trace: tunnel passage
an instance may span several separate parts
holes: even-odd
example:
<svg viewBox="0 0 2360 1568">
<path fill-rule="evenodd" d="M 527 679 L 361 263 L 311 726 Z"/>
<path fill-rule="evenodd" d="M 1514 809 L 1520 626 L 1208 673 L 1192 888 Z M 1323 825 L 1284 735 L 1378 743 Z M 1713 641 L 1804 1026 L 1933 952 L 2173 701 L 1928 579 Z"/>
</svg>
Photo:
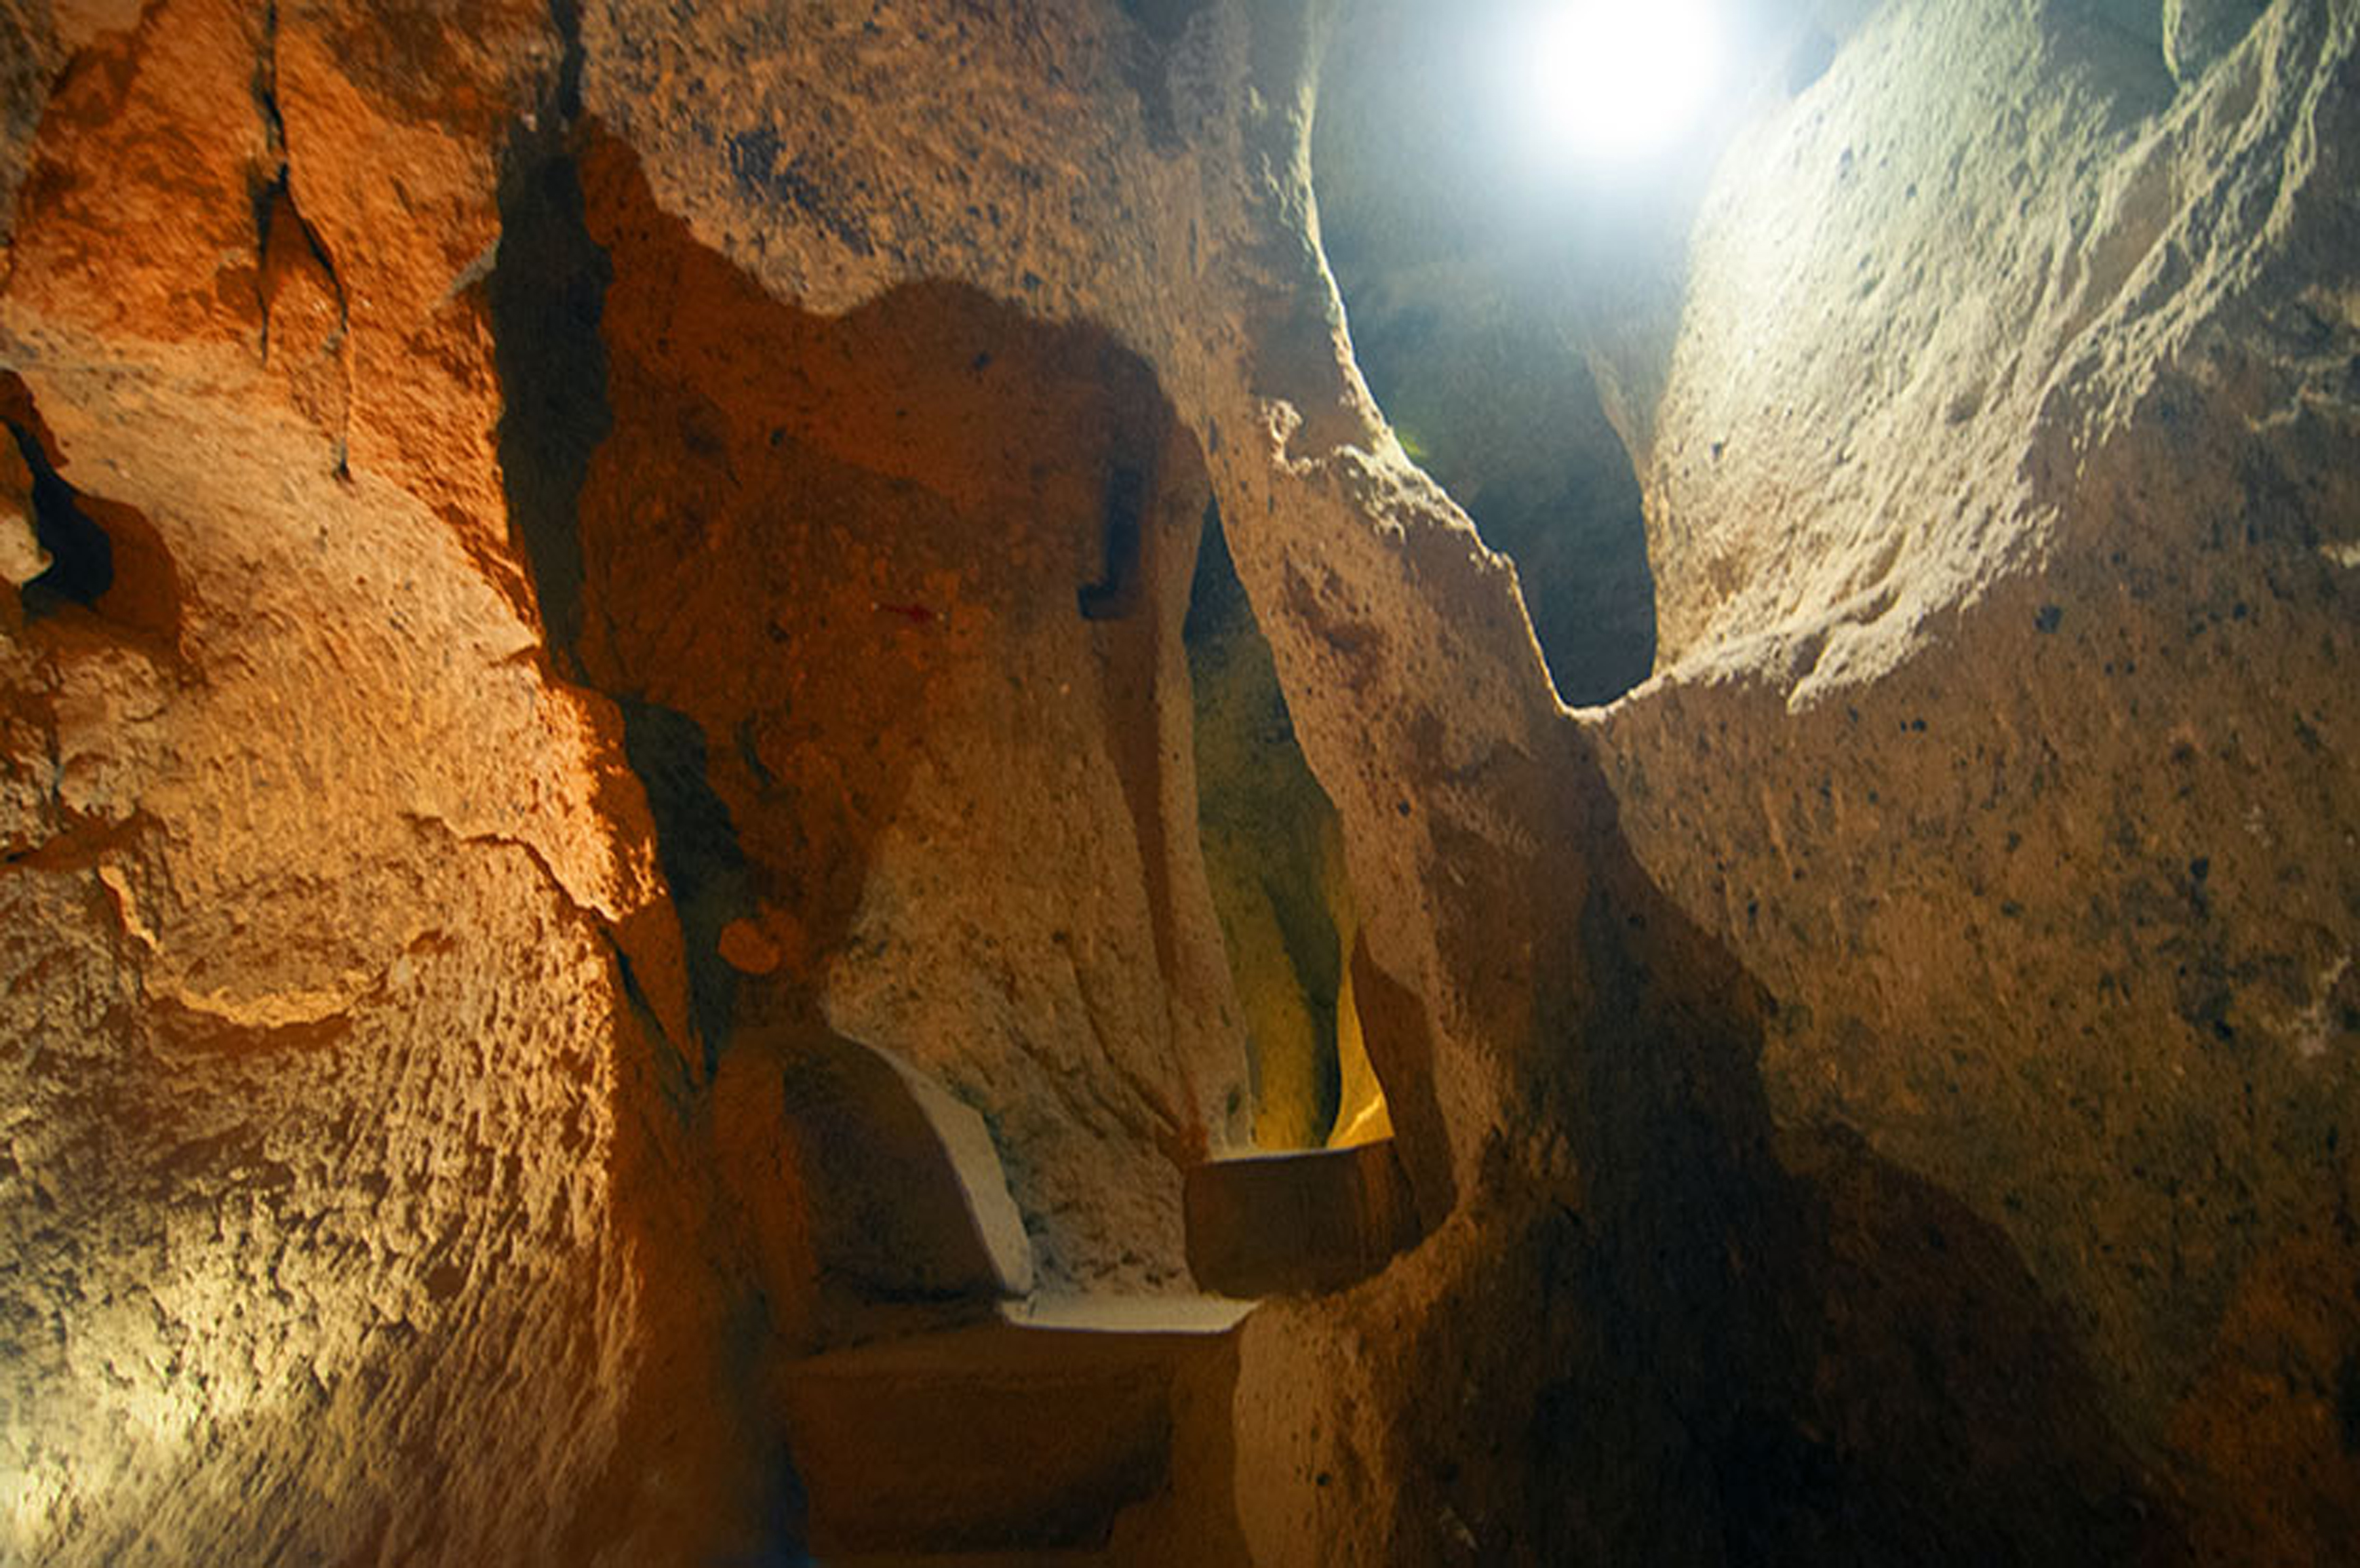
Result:
<svg viewBox="0 0 2360 1568">
<path fill-rule="evenodd" d="M 1185 1286 L 1180 1170 L 1243 1137 L 1245 1057 L 1191 835 L 1167 825 L 1189 822 L 1188 687 L 1180 636 L 1193 545 L 1210 489 L 1194 438 L 1175 421 L 1147 366 L 1094 329 L 1044 325 L 961 286 L 913 284 L 832 319 L 776 300 L 657 206 L 630 152 L 590 127 L 578 152 L 518 184 L 508 215 L 518 272 L 503 311 L 515 325 L 508 462 L 545 626 L 580 678 L 617 701 L 681 917 L 697 1048 L 709 1069 L 740 1039 L 844 1037 L 912 1062 L 985 1116 L 1050 1290 Z"/>
<path fill-rule="evenodd" d="M 1513 559 L 1527 611 L 1559 696 L 1575 706 L 1608 702 L 1649 676 L 1655 654 L 1655 604 L 1640 490 L 1622 437 L 1609 420 L 1575 315 L 1602 261 L 1592 250 L 1645 240 L 1598 232 L 1600 214 L 1537 199 L 1513 148 L 1502 148 L 1488 28 L 1515 8 L 1501 0 L 1461 8 L 1408 0 L 1362 0 L 1336 31 L 1320 72 L 1312 154 L 1323 250 L 1344 300 L 1358 368 L 1405 450 L 1469 512 L 1486 543 Z"/>
<path fill-rule="evenodd" d="M 1253 1094 L 1253 1145 L 1263 1149 L 1290 1149 L 1364 1143 L 1391 1134 L 1387 1107 L 1360 1036 L 1347 961 L 1358 926 L 1343 856 L 1340 819 L 1301 754 L 1270 649 L 1230 560 L 1218 511 L 1207 511 L 1185 627 L 1192 686 L 1199 828 L 1207 877 L 1248 1032 Z"/>
</svg>

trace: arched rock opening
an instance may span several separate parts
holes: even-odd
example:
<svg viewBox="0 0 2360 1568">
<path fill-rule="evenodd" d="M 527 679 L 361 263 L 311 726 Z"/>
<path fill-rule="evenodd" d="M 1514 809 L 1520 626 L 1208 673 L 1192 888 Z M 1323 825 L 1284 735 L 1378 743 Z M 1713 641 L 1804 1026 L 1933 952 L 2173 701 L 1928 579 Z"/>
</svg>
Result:
<svg viewBox="0 0 2360 1568">
<path fill-rule="evenodd" d="M 1560 698 L 1575 706 L 1608 702 L 1648 677 L 1655 657 L 1655 603 L 1639 485 L 1592 368 L 1596 302 L 1633 286 L 1613 275 L 1657 266 L 1660 237 L 1641 219 L 1532 175 L 1507 136 L 1494 71 L 1497 29 L 1515 8 L 1497 2 L 1459 8 L 1404 0 L 1361 0 L 1334 33 L 1320 71 L 1312 149 L 1322 246 L 1345 303 L 1357 366 L 1404 448 L 1470 514 L 1486 543 L 1514 560 L 1526 609 Z"/>
<path fill-rule="evenodd" d="M 1195 697 L 1195 736 L 1199 824 L 1207 873 L 1247 1029 L 1252 1080 L 1252 1142 L 1262 1149 L 1288 1149 L 1359 1144 L 1391 1136 L 1391 1117 L 1360 1034 L 1349 961 L 1358 928 L 1338 816 L 1302 756 L 1270 651 L 1231 562 L 1217 510 L 1207 512 L 1184 633 Z"/>
</svg>

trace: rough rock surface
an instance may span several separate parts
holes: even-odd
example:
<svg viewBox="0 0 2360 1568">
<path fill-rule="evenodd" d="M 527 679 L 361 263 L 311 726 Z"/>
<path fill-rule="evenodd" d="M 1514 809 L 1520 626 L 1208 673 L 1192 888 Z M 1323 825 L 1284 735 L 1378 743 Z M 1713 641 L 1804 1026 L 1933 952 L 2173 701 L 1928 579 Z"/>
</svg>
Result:
<svg viewBox="0 0 2360 1568">
<path fill-rule="evenodd" d="M 2243 49 L 2162 103 L 2136 57 L 2063 14 L 1994 23 L 1980 6 L 1890 6 L 1852 40 L 1822 83 L 1755 130 L 1725 164 L 1697 236 L 1688 312 L 1646 463 L 1669 673 L 1605 721 L 1601 738 L 1641 859 L 1779 997 L 1763 1080 L 1782 1124 L 1845 1127 L 2000 1227 L 2071 1322 L 2125 1432 L 2259 1522 L 2232 1554 L 2303 1554 L 2358 1486 L 2344 1394 L 2360 1348 L 2351 1132 L 2360 1104 L 2354 660 L 2354 278 L 2355 12 L 2349 5 L 2276 5 Z M 2227 1386 L 2266 1366 L 2285 1380 L 2279 1416 L 2221 1410 Z M 2265 1486 L 2245 1443 L 2282 1455 Z"/>
<path fill-rule="evenodd" d="M 832 321 L 778 305 L 653 207 L 627 152 L 595 139 L 581 168 L 588 234 L 613 272 L 601 316 L 612 429 L 589 461 L 579 497 L 581 660 L 589 680 L 626 702 L 637 750 L 692 745 L 723 835 L 702 866 L 670 849 L 688 806 L 657 800 L 675 887 L 709 900 L 691 934 L 691 974 L 701 978 L 711 923 L 745 921 L 775 960 L 727 987 L 744 1018 L 817 1007 L 839 1031 L 930 1068 L 998 1125 L 1051 1277 L 1176 1282 L 1179 1169 L 1232 1138 L 1245 1064 L 1194 844 L 1165 828 L 1194 820 L 1180 622 L 1206 487 L 1200 463 L 1136 361 L 1087 331 L 1045 329 L 964 289 L 907 288 Z M 724 1050 L 729 1014 L 711 995 L 699 1004 L 709 1049 Z"/>
<path fill-rule="evenodd" d="M 1182 1165 L 1248 1139 L 1243 1027 L 1200 850 L 1183 614 L 1208 497 L 1341 844 L 1355 919 L 1336 988 L 1382 1077 L 1424 1243 L 1360 1286 L 1259 1307 L 1172 1420 L 1190 1482 L 1114 1530 L 1115 1557 L 1298 1563 L 2325 1560 L 2351 1537 L 2360 1377 L 2351 1137 L 2360 1070 L 2353 664 L 2355 6 L 2282 0 L 2177 93 L 2154 38 L 2095 6 L 1913 0 L 1840 10 L 1825 72 L 1737 133 L 1700 211 L 1676 341 L 1636 322 L 1609 391 L 1646 491 L 1662 675 L 1601 716 L 1557 703 L 1513 572 L 1371 405 L 1318 245 L 1307 154 L 1327 7 L 1221 3 L 455 5 L 5 3 L 0 521 L 16 593 L 0 593 L 0 1555 L 29 1561 L 692 1562 L 799 1552 L 793 1445 L 765 1390 L 823 1343 L 937 1327 L 974 1306 L 921 1268 L 898 1285 L 798 1128 L 860 1124 L 814 1048 L 880 1047 L 981 1116 L 1051 1287 L 1180 1290 Z"/>
<path fill-rule="evenodd" d="M 16 1561 L 170 1561 L 198 1555 L 517 1560 L 554 1554 L 628 1388 L 637 1286 L 610 1189 L 618 1063 L 636 1052 L 610 939 L 658 890 L 612 711 L 545 679 L 533 627 L 481 570 L 501 537 L 498 510 L 466 515 L 374 469 L 349 470 L 279 369 L 258 196 L 286 180 L 266 94 L 270 32 L 259 9 L 197 3 L 150 7 L 84 38 L 48 96 L 0 298 L 8 425 L 45 475 L 35 508 L 78 563 L 27 584 L 6 637 L 5 1142 L 5 1512 L 0 1552 Z M 406 431 L 411 461 L 457 495 L 498 495 L 488 443 L 496 401 L 449 400 L 446 446 Z M 440 273 L 353 325 L 381 337 L 388 402 L 424 387 L 401 363 L 450 279 Z M 348 277 L 370 278 L 369 248 L 352 234 Z M 430 118 L 406 128 L 439 146 L 450 128 Z"/>
<path fill-rule="evenodd" d="M 1782 1121 L 1850 1126 L 2008 1231 L 2047 1289 L 2073 1307 L 2134 1429 L 2157 1436 L 2250 1271 L 2347 1228 L 2360 1024 L 2351 976 L 2360 909 L 2355 873 L 2350 469 L 2360 417 L 2352 382 L 2353 11 L 2347 6 L 2278 6 L 2250 44 L 2161 110 L 2109 38 L 2053 17 L 1994 27 L 1938 5 L 1890 8 L 1852 42 L 1827 78 L 1732 154 L 1699 231 L 1688 313 L 1648 462 L 1670 674 L 1603 727 L 1626 822 L 1642 856 L 1782 1001 L 1764 1072 Z M 2300 1375 L 2332 1387 L 2335 1358 Z"/>
</svg>

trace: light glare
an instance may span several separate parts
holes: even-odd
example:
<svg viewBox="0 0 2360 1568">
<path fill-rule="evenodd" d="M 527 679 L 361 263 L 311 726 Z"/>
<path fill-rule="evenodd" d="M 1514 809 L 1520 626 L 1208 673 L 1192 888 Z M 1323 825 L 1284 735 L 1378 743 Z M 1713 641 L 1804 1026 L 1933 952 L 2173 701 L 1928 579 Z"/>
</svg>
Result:
<svg viewBox="0 0 2360 1568">
<path fill-rule="evenodd" d="M 1521 64 L 1540 131 L 1564 153 L 1596 164 L 1628 164 L 1666 150 L 1699 122 L 1721 81 L 1724 46 L 1721 18 L 1710 0 L 1567 0 L 1538 14 Z"/>
</svg>

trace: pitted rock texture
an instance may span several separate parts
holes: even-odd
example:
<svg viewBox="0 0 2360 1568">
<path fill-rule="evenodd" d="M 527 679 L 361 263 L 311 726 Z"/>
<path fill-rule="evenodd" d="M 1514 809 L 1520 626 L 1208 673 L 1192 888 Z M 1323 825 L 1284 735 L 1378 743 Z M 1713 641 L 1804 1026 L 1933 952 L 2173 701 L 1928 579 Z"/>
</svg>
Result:
<svg viewBox="0 0 2360 1568">
<path fill-rule="evenodd" d="M 1172 1410 L 1188 1481 L 1115 1526 L 1116 1552 L 1305 1563 L 2329 1560 L 2350 1534 L 2355 1393 L 2354 659 L 2352 0 L 2283 0 L 2179 85 L 2128 7 L 1919 0 L 1828 7 L 1828 69 L 1736 133 L 1700 212 L 1674 340 L 1635 321 L 1606 393 L 1645 486 L 1664 673 L 1600 716 L 1559 705 L 1511 571 L 1371 404 L 1318 243 L 1307 147 L 1324 38 L 1349 9 L 1284 5 L 357 5 L 10 4 L 0 184 L 16 194 L 0 274 L 0 525 L 17 592 L 0 604 L 0 1554 L 29 1561 L 704 1562 L 799 1554 L 796 1458 L 772 1395 L 821 1343 L 932 1329 L 969 1308 L 830 1267 L 847 1225 L 794 1141 L 797 1040 L 876 1044 L 978 1113 L 1050 1285 L 1177 1290 L 1179 1165 L 1246 1140 L 1241 1026 L 1198 846 L 1182 612 L 1208 498 L 1338 838 L 1355 919 L 1338 979 L 1384 1086 L 1423 1244 L 1350 1291 L 1263 1304 Z"/>
<path fill-rule="evenodd" d="M 517 1487 L 575 1497 L 615 1414 L 633 1299 L 606 1182 L 622 1009 L 608 930 L 650 896 L 651 866 L 612 828 L 616 721 L 537 674 L 530 631 L 473 574 L 444 525 L 389 485 L 334 481 L 325 443 L 233 358 L 212 387 L 146 369 L 134 408 L 75 372 L 28 376 L 43 420 L 71 474 L 151 524 L 178 590 L 179 618 L 161 629 L 115 619 L 106 595 L 21 622 L 10 645 L 8 1155 L 10 1554 L 31 1560 L 168 1560 L 191 1542 L 236 1541 L 259 1554 L 551 1552 L 563 1514 L 523 1519 L 507 1503 Z M 484 1433 L 475 1457 L 421 1496 L 419 1475 L 362 1456 L 446 1443 L 458 1421 Z"/>
<path fill-rule="evenodd" d="M 1646 466 L 1669 673 L 1608 717 L 1599 733 L 1640 858 L 1779 998 L 1762 1071 L 1781 1124 L 1848 1127 L 2004 1230 L 2086 1340 L 2117 1419 L 2154 1452 L 2212 1424 L 2220 1359 L 2251 1356 L 2248 1323 L 2276 1311 L 2290 1247 L 2354 1285 L 2352 1127 L 2360 1112 L 2360 1015 L 2351 976 L 2360 925 L 2352 537 L 2360 419 L 2352 366 L 2355 12 L 2347 5 L 2275 5 L 2244 48 L 2162 103 L 2133 57 L 2065 11 L 1997 23 L 1981 6 L 1891 6 L 1861 29 L 1820 84 L 1759 126 L 1726 160 L 1697 234 L 1689 308 Z M 2350 1295 L 2331 1285 L 2326 1318 L 2284 1348 L 2297 1387 L 2333 1387 L 2360 1332 Z M 2286 1487 L 2317 1505 L 2354 1484 L 2349 1445 L 2322 1420 Z"/>
<path fill-rule="evenodd" d="M 265 341 L 271 315 L 326 338 L 316 299 L 263 289 L 274 254 L 257 220 L 291 212 L 284 152 L 263 108 L 272 29 L 260 8 L 187 3 L 58 27 L 75 50 L 47 93 L 0 295 L 6 416 L 38 523 L 76 549 L 12 598 L 7 629 L 5 1166 L 5 1512 L 0 1552 L 18 1562 L 167 1562 L 193 1556 L 551 1558 L 616 1431 L 634 1350 L 638 1289 L 612 1190 L 618 1064 L 645 1050 L 622 998 L 612 936 L 659 895 L 614 712 L 545 678 L 533 629 L 470 554 L 501 522 L 341 463 L 340 432 L 322 430 Z M 456 495 L 498 495 L 487 438 L 496 406 L 482 397 L 444 409 L 475 436 L 410 452 Z M 372 295 L 368 331 L 412 342 L 450 278 L 438 275 L 404 296 Z M 442 137 L 442 128 L 360 120 L 336 135 Z M 389 342 L 379 388 L 421 387 Z M 354 233 L 345 267 L 371 278 L 376 254 Z"/>
<path fill-rule="evenodd" d="M 713 800 L 742 861 L 726 913 L 770 956 L 732 984 L 742 1017 L 814 1007 L 845 1034 L 923 1065 L 993 1120 L 1047 1273 L 1060 1280 L 1180 1285 L 1178 1176 L 1183 1165 L 1243 1137 L 1243 1047 L 1195 848 L 1181 621 L 1207 487 L 1200 462 L 1142 364 L 1092 332 L 1044 329 L 963 289 L 913 286 L 830 321 L 778 305 L 653 207 L 627 152 L 600 139 L 583 165 L 586 223 L 614 274 L 601 316 L 612 430 L 591 457 L 579 505 L 584 670 L 602 690 L 693 722 Z"/>
</svg>

